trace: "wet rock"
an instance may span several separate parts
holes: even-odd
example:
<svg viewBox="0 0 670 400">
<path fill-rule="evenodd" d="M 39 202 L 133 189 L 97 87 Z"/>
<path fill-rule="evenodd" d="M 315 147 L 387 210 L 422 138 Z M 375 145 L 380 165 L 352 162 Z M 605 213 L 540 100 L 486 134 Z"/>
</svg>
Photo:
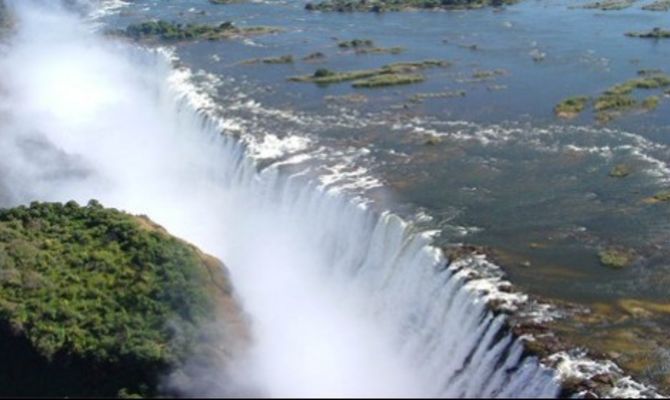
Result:
<svg viewBox="0 0 670 400">
<path fill-rule="evenodd" d="M 441 143 L 441 139 L 437 137 L 432 137 L 430 138 L 429 138 L 424 141 L 424 145 L 429 146 L 435 146 Z"/>
<path fill-rule="evenodd" d="M 612 378 L 610 374 L 603 373 L 593 376 L 591 379 L 592 381 L 603 384 L 607 384 L 611 385 L 614 383 Z"/>
<path fill-rule="evenodd" d="M 538 62 L 539 62 L 543 61 L 546 57 L 546 53 L 541 51 L 538 49 L 532 49 L 529 54 L 533 60 L 533 61 Z"/>
<path fill-rule="evenodd" d="M 469 245 L 453 245 L 444 247 L 442 249 L 449 263 L 453 263 L 454 261 L 475 255 L 482 255 L 486 254 L 489 250 L 483 246 Z"/>
</svg>

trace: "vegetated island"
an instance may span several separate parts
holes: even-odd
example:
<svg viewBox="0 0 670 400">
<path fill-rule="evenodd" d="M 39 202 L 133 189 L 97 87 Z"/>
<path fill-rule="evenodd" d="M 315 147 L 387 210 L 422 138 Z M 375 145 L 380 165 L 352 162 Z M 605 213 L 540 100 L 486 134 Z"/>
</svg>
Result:
<svg viewBox="0 0 670 400">
<path fill-rule="evenodd" d="M 596 1 L 585 5 L 569 7 L 571 8 L 594 9 L 602 11 L 616 11 L 625 9 L 630 7 L 638 0 L 605 0 L 601 1 Z"/>
<path fill-rule="evenodd" d="M 256 64 L 260 63 L 265 64 L 292 64 L 294 61 L 294 57 L 291 55 L 284 55 L 282 56 L 271 57 L 259 58 L 250 59 L 242 61 L 242 64 Z"/>
<path fill-rule="evenodd" d="M 393 12 L 417 9 L 426 10 L 454 10 L 477 9 L 487 7 L 499 7 L 514 4 L 519 0 L 325 0 L 320 2 L 314 3 L 310 2 L 306 4 L 305 9 L 310 11 L 337 12 Z"/>
<path fill-rule="evenodd" d="M 670 39 L 670 30 L 666 30 L 656 27 L 651 30 L 644 32 L 627 32 L 625 35 L 629 37 L 641 38 L 650 39 Z"/>
<path fill-rule="evenodd" d="M 670 0 L 658 0 L 654 2 L 649 4 L 642 7 L 643 10 L 652 11 L 656 11 L 660 12 L 665 11 L 669 11 L 670 9 Z"/>
<path fill-rule="evenodd" d="M 159 20 L 157 21 L 149 21 L 130 25 L 124 30 L 118 30 L 111 33 L 128 37 L 137 40 L 157 40 L 171 42 L 201 40 L 219 40 L 276 33 L 281 32 L 281 28 L 263 26 L 239 27 L 229 20 L 218 25 L 190 24 L 185 25 L 178 23 Z"/>
<path fill-rule="evenodd" d="M 346 40 L 338 42 L 338 47 L 345 50 L 353 49 L 356 54 L 399 54 L 405 51 L 405 48 L 401 47 L 391 47 L 387 48 L 381 47 L 377 47 L 372 40 L 366 39 L 353 39 L 351 40 Z"/>
<path fill-rule="evenodd" d="M 175 395 L 162 389 L 165 377 L 188 361 L 219 363 L 225 360 L 232 344 L 245 335 L 245 325 L 233 296 L 227 273 L 221 262 L 171 235 L 148 219 L 105 208 L 93 200 L 83 208 L 75 203 L 38 203 L 0 211 L 0 360 L 0 396 L 113 397 Z"/>
<path fill-rule="evenodd" d="M 413 62 L 402 62 L 386 65 L 379 68 L 342 72 L 336 72 L 323 68 L 317 69 L 312 75 L 296 76 L 288 79 L 295 82 L 310 82 L 322 85 L 326 85 L 348 81 L 353 81 L 352 86 L 358 88 L 369 88 L 399 85 L 422 82 L 426 78 L 421 74 L 417 72 L 428 68 L 441 67 L 447 67 L 452 64 L 446 61 L 434 60 L 424 60 Z"/>
<path fill-rule="evenodd" d="M 591 102 L 597 119 L 600 123 L 606 123 L 626 112 L 633 111 L 650 111 L 656 109 L 661 101 L 660 95 L 651 95 L 639 101 L 634 95 L 635 90 L 648 90 L 661 89 L 670 87 L 670 76 L 659 72 L 642 70 L 638 72 L 640 77 L 612 86 L 592 101 L 589 97 L 583 96 L 572 97 L 562 101 L 554 108 L 554 112 L 558 117 L 567 118 L 574 118 L 586 109 Z"/>
<path fill-rule="evenodd" d="M 571 119 L 577 117 L 587 106 L 590 99 L 588 96 L 574 96 L 566 99 L 562 101 L 555 107 L 554 111 L 557 116 L 562 118 Z"/>
</svg>

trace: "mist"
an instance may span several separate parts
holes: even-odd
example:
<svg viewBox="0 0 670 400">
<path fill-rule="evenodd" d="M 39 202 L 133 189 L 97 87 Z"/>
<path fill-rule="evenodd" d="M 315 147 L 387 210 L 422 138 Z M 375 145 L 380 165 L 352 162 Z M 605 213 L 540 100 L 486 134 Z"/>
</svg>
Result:
<svg viewBox="0 0 670 400">
<path fill-rule="evenodd" d="M 323 243 L 327 235 L 339 235 L 312 214 L 285 207 L 268 195 L 279 172 L 271 169 L 259 176 L 240 145 L 223 135 L 217 122 L 203 123 L 203 119 L 175 89 L 175 72 L 163 54 L 97 36 L 83 20 L 53 3 L 19 0 L 7 2 L 17 18 L 17 29 L 0 60 L 0 185 L 4 207 L 34 201 L 67 201 L 73 199 L 83 204 L 94 197 L 107 206 L 147 215 L 173 233 L 223 260 L 231 271 L 233 283 L 251 323 L 252 347 L 235 362 L 235 379 L 267 396 L 416 396 L 424 394 L 421 381 L 394 346 L 393 338 L 366 305 L 368 300 L 332 276 L 333 253 Z M 204 380 L 230 379 L 231 373 L 210 368 L 197 370 Z M 212 386 L 205 388 L 183 387 L 184 392 L 212 395 L 227 394 Z M 301 182 L 304 189 L 317 193 L 318 189 Z M 315 237 L 314 229 L 327 231 Z"/>
</svg>

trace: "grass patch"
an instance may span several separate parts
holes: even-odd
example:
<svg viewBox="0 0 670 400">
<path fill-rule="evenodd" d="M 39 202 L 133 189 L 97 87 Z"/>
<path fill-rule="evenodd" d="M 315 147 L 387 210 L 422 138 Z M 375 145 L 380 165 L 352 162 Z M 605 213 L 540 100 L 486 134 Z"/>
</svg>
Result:
<svg viewBox="0 0 670 400">
<path fill-rule="evenodd" d="M 646 110 L 649 111 L 656 109 L 659 106 L 660 102 L 660 97 L 658 96 L 651 96 L 644 99 L 641 104 L 641 107 Z"/>
<path fill-rule="evenodd" d="M 635 259 L 635 252 L 629 249 L 613 248 L 606 248 L 608 249 L 601 250 L 598 254 L 601 265 L 609 267 L 615 269 L 622 269 L 631 266 Z"/>
<path fill-rule="evenodd" d="M 578 96 L 565 99 L 555 106 L 554 111 L 555 115 L 562 118 L 574 118 L 584 111 L 588 104 L 590 98 L 586 96 Z"/>
</svg>

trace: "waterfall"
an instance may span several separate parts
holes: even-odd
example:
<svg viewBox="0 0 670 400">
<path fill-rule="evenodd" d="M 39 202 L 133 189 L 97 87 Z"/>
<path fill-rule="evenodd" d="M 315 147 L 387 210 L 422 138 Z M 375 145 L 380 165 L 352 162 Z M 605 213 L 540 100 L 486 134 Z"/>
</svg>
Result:
<svg viewBox="0 0 670 400">
<path fill-rule="evenodd" d="M 465 275 L 446 267 L 442 254 L 431 246 L 430 238 L 391 212 L 377 210 L 362 198 L 352 197 L 334 185 L 322 187 L 306 165 L 272 165 L 259 171 L 242 144 L 224 131 L 226 122 L 197 110 L 168 61 L 162 54 L 96 37 L 75 16 L 36 1 L 9 1 L 19 18 L 18 31 L 0 60 L 0 188 L 7 193 L 0 198 L 7 206 L 36 200 L 57 201 L 98 199 L 105 205 L 148 215 L 174 233 L 222 259 L 231 269 L 233 283 L 250 317 L 254 344 L 246 360 L 240 360 L 238 379 L 249 380 L 268 396 L 335 396 L 552 397 L 559 393 L 554 373 L 540 365 L 536 358 L 525 356 L 520 342 L 504 330 L 504 318 L 488 311 L 484 299 L 465 284 Z"/>
</svg>

